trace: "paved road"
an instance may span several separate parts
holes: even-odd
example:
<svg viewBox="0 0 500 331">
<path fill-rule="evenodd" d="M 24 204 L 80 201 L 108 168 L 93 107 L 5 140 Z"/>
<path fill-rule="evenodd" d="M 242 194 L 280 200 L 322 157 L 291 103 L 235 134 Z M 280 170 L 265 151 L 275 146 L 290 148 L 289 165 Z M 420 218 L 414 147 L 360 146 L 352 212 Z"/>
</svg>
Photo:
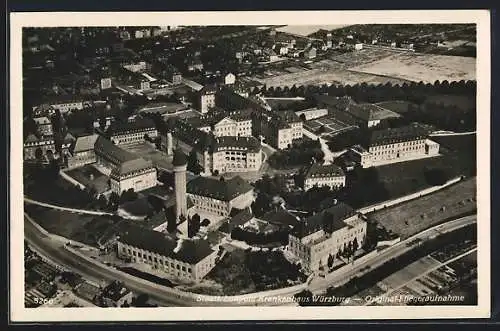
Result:
<svg viewBox="0 0 500 331">
<path fill-rule="evenodd" d="M 151 299 L 162 306 L 189 306 L 190 304 L 176 298 L 172 298 L 161 290 L 161 286 L 146 286 L 140 282 L 126 279 L 117 273 L 114 274 L 107 269 L 98 264 L 94 264 L 66 250 L 61 242 L 53 240 L 48 236 L 42 233 L 37 229 L 25 218 L 24 224 L 25 232 L 25 239 L 33 249 L 41 255 L 50 258 L 50 260 L 59 265 L 78 273 L 83 277 L 101 285 L 103 280 L 110 282 L 114 280 L 123 280 L 132 291 L 139 293 L 148 293 Z"/>
<path fill-rule="evenodd" d="M 434 132 L 430 134 L 428 135 L 432 137 L 439 136 L 454 136 L 471 135 L 475 135 L 476 133 L 476 131 L 472 131 L 470 132 L 458 132 L 460 133 L 452 132 Z"/>
<path fill-rule="evenodd" d="M 205 305 L 209 306 L 222 305 L 245 305 L 244 303 L 232 302 L 199 302 L 185 298 L 180 298 L 169 288 L 139 279 L 85 259 L 66 250 L 63 243 L 52 239 L 38 229 L 25 218 L 25 238 L 34 250 L 58 264 L 80 274 L 84 277 L 95 282 L 122 280 L 133 292 L 149 294 L 150 298 L 161 306 L 196 306 Z M 375 257 L 341 273 L 333 273 L 312 283 L 309 288 L 315 292 L 322 291 L 329 287 L 345 283 L 352 277 L 369 271 L 360 271 L 369 264 L 372 270 L 388 260 L 411 250 L 414 246 L 406 246 L 407 243 L 418 238 L 422 240 L 432 239 L 443 233 L 449 232 L 475 222 L 477 215 L 473 215 L 445 223 L 422 232 L 400 243 L 388 248 Z M 295 290 L 284 289 L 278 295 L 283 296 L 289 296 L 295 294 Z"/>
<path fill-rule="evenodd" d="M 441 234 L 453 231 L 466 226 L 467 225 L 475 223 L 477 219 L 477 215 L 471 215 L 451 221 L 442 224 L 423 231 L 399 243 L 385 249 L 378 255 L 358 265 L 354 264 L 352 268 L 342 273 L 332 273 L 323 278 L 317 278 L 310 283 L 309 290 L 313 292 L 321 292 L 332 286 L 339 286 L 349 281 L 352 277 L 356 276 L 358 277 L 382 265 L 386 262 L 409 251 L 415 247 L 414 245 L 407 245 L 416 240 L 424 241 L 436 238 Z M 370 269 L 364 269 L 369 265 Z"/>
</svg>

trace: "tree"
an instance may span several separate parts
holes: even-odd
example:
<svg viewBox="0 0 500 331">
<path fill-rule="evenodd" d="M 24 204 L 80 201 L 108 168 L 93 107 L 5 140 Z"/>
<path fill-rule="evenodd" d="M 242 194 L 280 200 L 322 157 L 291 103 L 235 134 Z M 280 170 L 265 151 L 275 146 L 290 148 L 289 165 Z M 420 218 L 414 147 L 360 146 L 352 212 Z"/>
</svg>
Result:
<svg viewBox="0 0 500 331">
<path fill-rule="evenodd" d="M 201 220 L 199 214 L 194 214 L 189 221 L 188 230 L 188 237 L 190 237 L 190 238 L 197 234 L 200 228 Z"/>
<path fill-rule="evenodd" d="M 334 257 L 331 253 L 328 258 L 328 260 L 327 264 L 329 269 L 332 269 L 334 261 Z"/>
<path fill-rule="evenodd" d="M 187 169 L 197 175 L 200 174 L 203 169 L 201 165 L 199 163 L 196 150 L 194 149 L 192 149 L 189 154 L 187 158 Z"/>
<path fill-rule="evenodd" d="M 116 210 L 120 201 L 120 197 L 117 193 L 113 191 L 110 195 L 109 198 L 108 204 L 112 210 Z"/>
<path fill-rule="evenodd" d="M 35 151 L 35 156 L 36 160 L 41 161 L 43 160 L 43 152 L 41 148 L 39 147 L 37 147 Z"/>
<path fill-rule="evenodd" d="M 209 220 L 205 218 L 201 223 L 200 225 L 205 227 L 209 225 L 210 223 L 210 221 Z"/>
<path fill-rule="evenodd" d="M 352 244 L 352 248 L 355 253 L 358 250 L 359 246 L 359 244 L 356 237 L 355 237 Z"/>
</svg>

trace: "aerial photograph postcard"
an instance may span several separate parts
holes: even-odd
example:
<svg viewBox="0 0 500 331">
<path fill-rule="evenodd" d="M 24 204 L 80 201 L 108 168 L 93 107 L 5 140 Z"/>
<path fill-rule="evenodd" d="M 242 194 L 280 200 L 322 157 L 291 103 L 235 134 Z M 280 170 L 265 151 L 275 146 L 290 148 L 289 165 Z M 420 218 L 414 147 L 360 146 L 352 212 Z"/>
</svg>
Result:
<svg viewBox="0 0 500 331">
<path fill-rule="evenodd" d="M 487 12 L 390 13 L 390 24 L 381 11 L 370 17 L 369 12 L 280 13 L 264 12 L 262 17 L 241 13 L 141 13 L 111 16 L 84 13 L 24 13 L 11 15 L 11 217 L 10 222 L 11 312 L 21 320 L 42 321 L 127 320 L 328 319 L 346 318 L 487 317 L 489 313 L 489 17 Z"/>
</svg>

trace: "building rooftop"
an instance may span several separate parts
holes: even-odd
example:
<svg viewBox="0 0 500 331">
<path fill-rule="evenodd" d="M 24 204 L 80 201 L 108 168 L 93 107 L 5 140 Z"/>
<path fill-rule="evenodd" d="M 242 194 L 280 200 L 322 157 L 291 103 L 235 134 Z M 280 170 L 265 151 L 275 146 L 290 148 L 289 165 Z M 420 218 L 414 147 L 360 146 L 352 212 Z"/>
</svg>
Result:
<svg viewBox="0 0 500 331">
<path fill-rule="evenodd" d="M 114 144 L 109 140 L 101 136 L 99 136 L 96 141 L 95 145 L 95 149 L 106 154 L 120 163 L 136 159 L 137 157 L 133 154 L 126 151 L 120 148 Z"/>
<path fill-rule="evenodd" d="M 314 178 L 333 177 L 344 176 L 344 173 L 342 169 L 336 165 L 332 164 L 328 165 L 322 165 L 317 163 L 313 163 L 310 167 L 307 172 L 305 177 L 308 178 Z"/>
<path fill-rule="evenodd" d="M 253 187 L 247 182 L 240 177 L 236 176 L 230 179 L 222 181 L 216 178 L 200 176 L 188 182 L 187 187 L 187 192 L 191 194 L 212 198 L 214 199 L 228 202 L 241 195 L 253 190 Z"/>
<path fill-rule="evenodd" d="M 369 146 L 373 146 L 390 144 L 426 138 L 428 134 L 427 130 L 418 123 L 414 123 L 414 124 L 402 127 L 396 128 L 392 128 L 380 130 L 373 131 L 369 142 Z"/>
<path fill-rule="evenodd" d="M 120 134 L 125 134 L 129 132 L 136 131 L 155 129 L 155 124 L 152 119 L 146 118 L 139 118 L 129 122 L 115 121 L 111 124 L 106 133 L 110 136 Z"/>
<path fill-rule="evenodd" d="M 246 208 L 242 210 L 231 218 L 230 222 L 233 227 L 242 225 L 254 218 L 254 217 L 250 209 L 251 208 Z"/>
<path fill-rule="evenodd" d="M 295 227 L 301 221 L 297 217 L 286 210 L 282 209 L 277 209 L 279 210 L 274 210 L 270 211 L 263 215 L 263 216 L 259 218 L 269 223 L 277 225 L 282 225 L 291 227 Z"/>
<path fill-rule="evenodd" d="M 116 302 L 126 295 L 131 292 L 131 291 L 124 286 L 122 282 L 114 281 L 104 288 L 102 292 L 102 296 Z"/>
<path fill-rule="evenodd" d="M 94 147 L 96 142 L 100 135 L 94 134 L 90 135 L 89 135 L 78 137 L 76 141 L 73 152 L 75 153 L 80 152 L 88 151 L 90 150 L 94 150 Z"/>
<path fill-rule="evenodd" d="M 126 161 L 122 163 L 117 167 L 112 170 L 111 175 L 113 177 L 118 177 L 123 176 L 128 174 L 146 169 L 154 168 L 153 167 L 152 163 L 150 160 L 146 160 L 143 158 L 137 158 L 135 159 Z"/>
<path fill-rule="evenodd" d="M 174 237 L 156 231 L 137 226 L 133 226 L 127 232 L 123 233 L 119 239 L 120 242 L 174 259 L 183 262 L 193 264 L 197 263 L 214 252 L 206 240 L 184 240 L 178 243 Z M 179 244 L 180 248 L 176 249 Z"/>
<path fill-rule="evenodd" d="M 348 107 L 347 111 L 354 116 L 362 120 L 367 121 L 381 120 L 393 118 L 398 118 L 401 116 L 394 112 L 374 104 L 369 104 L 354 104 Z"/>
<path fill-rule="evenodd" d="M 224 137 L 219 137 L 215 139 L 213 149 L 214 151 L 218 151 L 228 149 L 243 149 L 249 152 L 256 152 L 260 151 L 261 147 L 260 141 L 254 137 L 244 137 L 226 136 L 222 136 Z"/>
<path fill-rule="evenodd" d="M 37 125 L 47 125 L 51 124 L 51 122 L 49 118 L 44 116 L 42 117 L 37 117 L 33 118 L 33 119 Z"/>
<path fill-rule="evenodd" d="M 305 237 L 318 231 L 325 230 L 323 231 L 331 233 L 348 226 L 342 221 L 356 214 L 356 211 L 348 205 L 342 202 L 337 202 L 335 205 L 316 214 L 307 218 L 301 222 L 294 228 L 293 233 L 296 237 L 301 238 Z"/>
</svg>

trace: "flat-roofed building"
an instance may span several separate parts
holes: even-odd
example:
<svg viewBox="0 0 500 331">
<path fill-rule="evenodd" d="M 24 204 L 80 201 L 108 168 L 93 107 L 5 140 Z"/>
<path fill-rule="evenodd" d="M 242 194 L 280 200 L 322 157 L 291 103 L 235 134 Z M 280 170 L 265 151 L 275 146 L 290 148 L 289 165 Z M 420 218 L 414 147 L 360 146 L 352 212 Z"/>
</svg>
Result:
<svg viewBox="0 0 500 331">
<path fill-rule="evenodd" d="M 342 169 L 336 165 L 332 164 L 328 165 L 322 165 L 315 163 L 310 166 L 305 175 L 304 182 L 304 190 L 308 190 L 315 186 L 319 187 L 323 186 L 327 186 L 333 189 L 339 189 L 346 186 L 346 177 Z"/>
<path fill-rule="evenodd" d="M 322 269 L 326 269 L 330 258 L 337 258 L 348 249 L 360 248 L 365 243 L 367 224 L 354 209 L 342 202 L 337 202 L 335 205 L 301 221 L 292 231 L 289 237 L 289 243 L 286 249 L 300 261 L 301 266 L 308 272 L 314 272 Z"/>
</svg>

